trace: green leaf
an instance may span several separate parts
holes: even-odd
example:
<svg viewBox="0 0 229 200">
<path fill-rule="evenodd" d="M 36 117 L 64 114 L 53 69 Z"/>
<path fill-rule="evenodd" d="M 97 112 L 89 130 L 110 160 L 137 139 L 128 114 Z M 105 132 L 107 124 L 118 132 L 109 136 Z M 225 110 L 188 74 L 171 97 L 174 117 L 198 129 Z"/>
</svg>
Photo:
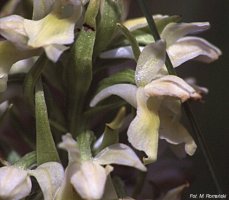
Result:
<svg viewBox="0 0 229 200">
<path fill-rule="evenodd" d="M 94 149 L 95 153 L 96 154 L 102 150 L 103 149 L 111 145 L 119 142 L 119 130 L 121 127 L 123 123 L 123 121 L 125 117 L 126 111 L 125 107 L 121 107 L 115 118 L 112 122 L 106 124 L 104 132 L 94 145 Z"/>
<path fill-rule="evenodd" d="M 44 94 L 41 79 L 36 86 L 35 101 L 35 106 L 36 126 L 36 143 L 37 159 L 37 163 L 38 165 L 42 164 L 46 162 L 55 161 L 59 162 L 59 157 L 58 153 L 56 149 L 55 143 L 53 139 L 49 123 L 48 117 L 47 106 L 46 108 L 45 98 Z"/>
<path fill-rule="evenodd" d="M 29 72 L 26 76 L 25 78 L 24 85 L 24 94 L 26 98 L 27 98 L 30 105 L 30 106 L 34 107 L 34 96 L 35 86 L 37 82 L 41 75 L 41 74 L 45 67 L 48 61 L 47 60 L 45 54 L 41 55 Z"/>
<path fill-rule="evenodd" d="M 28 169 L 34 166 L 37 162 L 36 152 L 35 151 L 31 151 L 33 152 L 28 153 L 19 160 L 18 161 L 14 163 L 14 167 L 15 166 L 19 167 L 23 169 Z"/>
<path fill-rule="evenodd" d="M 68 92 L 68 114 L 69 128 L 72 135 L 77 135 L 84 130 L 83 126 L 84 122 L 82 116 L 85 100 L 86 95 L 89 89 L 92 79 L 92 60 L 95 40 L 96 34 L 96 17 L 99 11 L 100 1 L 96 0 L 91 0 L 86 11 L 84 24 L 80 32 L 78 37 L 71 50 L 71 54 L 69 66 L 66 67 L 67 71 L 66 76 Z"/>
<path fill-rule="evenodd" d="M 132 33 L 135 37 L 138 43 L 138 44 L 142 45 L 146 45 L 155 41 L 153 37 L 150 33 L 146 32 L 143 30 L 137 30 Z"/>
<path fill-rule="evenodd" d="M 116 84 L 123 83 L 128 83 L 136 85 L 135 84 L 135 71 L 131 69 L 126 69 L 122 71 L 114 74 L 106 78 L 105 78 L 100 82 L 96 93 L 100 92 L 103 89 Z"/>
<path fill-rule="evenodd" d="M 123 25 L 118 23 L 117 25 L 120 30 L 127 39 L 131 45 L 134 56 L 136 61 L 137 61 L 141 52 L 140 51 L 138 43 L 136 39 L 135 38 L 127 28 Z"/>
<path fill-rule="evenodd" d="M 119 1 L 107 0 L 101 0 L 100 13 L 100 19 L 98 23 L 97 36 L 96 34 L 95 51 L 97 56 L 101 51 L 103 51 L 109 45 L 112 40 L 112 38 L 114 35 L 116 27 L 116 23 L 119 22 L 119 21 L 121 17 L 120 9 L 120 5 Z"/>
</svg>

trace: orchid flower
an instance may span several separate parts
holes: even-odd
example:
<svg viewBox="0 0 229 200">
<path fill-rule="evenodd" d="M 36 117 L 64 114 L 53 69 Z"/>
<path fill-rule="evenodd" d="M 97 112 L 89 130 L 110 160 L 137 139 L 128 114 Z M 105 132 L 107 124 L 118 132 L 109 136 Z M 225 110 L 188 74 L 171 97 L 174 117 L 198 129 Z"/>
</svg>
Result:
<svg viewBox="0 0 229 200">
<path fill-rule="evenodd" d="M 64 46 L 73 43 L 74 39 L 74 28 L 76 23 L 81 17 L 83 9 L 83 5 L 87 3 L 87 1 L 75 0 L 68 1 L 64 0 L 51 0 L 43 1 L 33 0 L 34 7 L 33 14 L 33 20 L 25 19 L 23 17 L 16 15 L 11 15 L 0 19 L 0 33 L 7 41 L 0 41 L 0 91 L 4 91 L 6 87 L 8 73 L 12 65 L 18 61 L 34 56 L 40 55 L 43 49 L 49 59 L 56 63 L 60 56 L 68 47 Z"/>
<path fill-rule="evenodd" d="M 55 194 L 57 190 L 60 186 L 64 177 L 64 170 L 61 164 L 54 162 L 50 162 L 42 164 L 33 170 L 28 170 L 15 166 L 5 166 L 0 169 L 0 199 L 5 200 L 16 200 L 21 199 L 29 195 L 30 191 L 31 193 L 32 183 L 30 177 L 31 176 L 35 177 L 42 191 L 45 200 L 53 200 Z"/>
<path fill-rule="evenodd" d="M 193 59 L 209 63 L 213 61 L 218 59 L 221 54 L 221 52 L 218 48 L 202 38 L 193 36 L 185 36 L 187 35 L 201 32 L 207 30 L 211 25 L 207 22 L 199 22 L 197 23 L 170 23 L 165 26 L 161 33 L 161 38 L 166 41 L 166 49 L 174 67 L 176 67 L 189 60 Z M 130 46 L 123 46 L 125 47 L 120 47 L 103 52 L 100 56 L 102 58 L 128 58 L 133 59 L 134 57 L 132 50 Z M 144 18 L 138 18 L 140 19 L 129 20 L 123 23 L 130 31 L 138 30 L 137 29 L 145 27 L 148 25 Z M 169 16 L 154 15 L 155 21 L 163 19 Z M 143 50 L 144 46 L 140 46 L 140 50 Z M 152 40 L 153 43 L 153 37 Z"/>
<path fill-rule="evenodd" d="M 145 47 L 139 57 L 135 73 L 135 79 L 136 85 L 128 84 L 117 84 L 106 88 L 99 92 L 91 101 L 90 106 L 95 106 L 97 103 L 111 95 L 117 95 L 125 100 L 137 109 L 137 115 L 131 123 L 127 132 L 129 142 L 137 149 L 143 151 L 147 154 L 148 158 L 144 158 L 145 163 L 149 163 L 156 160 L 157 156 L 158 142 L 159 137 L 165 139 L 169 142 L 175 144 L 185 143 L 186 147 L 185 149 L 188 154 L 192 155 L 196 148 L 195 143 L 189 134 L 185 131 L 178 129 L 168 133 L 167 131 L 161 131 L 159 136 L 160 120 L 160 116 L 161 108 L 164 102 L 169 99 L 176 102 L 178 100 L 183 102 L 191 98 L 194 99 L 198 99 L 201 97 L 195 90 L 179 77 L 171 75 L 162 75 L 161 71 L 163 68 L 165 60 L 165 50 L 166 46 L 164 41 L 159 41 Z M 176 118 L 173 124 L 171 118 L 162 114 L 162 125 L 169 126 L 168 131 L 170 131 L 170 127 L 175 127 L 179 123 Z"/>
<path fill-rule="evenodd" d="M 103 194 L 107 176 L 113 169 L 109 164 L 116 164 L 129 166 L 134 167 L 143 171 L 147 171 L 145 167 L 138 158 L 134 151 L 130 149 L 127 145 L 123 144 L 114 144 L 105 148 L 101 151 L 94 157 L 89 159 L 84 159 L 81 154 L 77 143 L 70 134 L 66 134 L 63 138 L 62 136 L 63 142 L 59 144 L 59 147 L 63 149 L 68 151 L 69 163 L 65 173 L 65 178 L 63 183 L 58 192 L 56 199 L 66 199 L 70 200 L 77 199 L 77 195 L 74 190 L 84 199 L 100 199 Z M 104 169 L 103 165 L 107 165 Z"/>
</svg>

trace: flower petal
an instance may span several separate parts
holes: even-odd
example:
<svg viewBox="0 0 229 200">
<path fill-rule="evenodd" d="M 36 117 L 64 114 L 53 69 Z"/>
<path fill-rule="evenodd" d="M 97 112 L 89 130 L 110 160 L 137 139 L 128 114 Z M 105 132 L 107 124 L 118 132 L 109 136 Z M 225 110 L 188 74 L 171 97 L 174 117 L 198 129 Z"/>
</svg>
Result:
<svg viewBox="0 0 229 200">
<path fill-rule="evenodd" d="M 28 20 L 24 19 L 24 27 L 27 35 L 29 39 L 28 42 L 28 46 L 35 48 L 43 47 L 47 47 L 49 45 L 56 45 L 71 44 L 74 40 L 74 32 L 75 22 L 80 18 L 82 11 L 82 4 L 80 0 L 75 1 L 65 2 L 57 2 L 54 6 L 53 11 L 45 17 L 38 21 Z M 63 49 L 61 48 L 61 52 Z M 60 50 L 59 46 L 58 49 Z M 51 59 L 54 60 L 56 59 Z"/>
<path fill-rule="evenodd" d="M 207 22 L 200 22 L 198 23 L 171 23 L 167 25 L 164 29 L 161 34 L 161 38 L 165 40 L 168 47 L 169 46 L 173 44 L 180 38 L 188 34 L 192 34 L 201 32 L 207 30 L 210 26 L 211 25 Z"/>
<path fill-rule="evenodd" d="M 61 164 L 60 164 L 56 162 L 49 162 L 41 165 L 34 170 L 32 170 L 28 171 L 28 173 L 36 178 L 39 185 L 43 193 L 44 199 L 45 200 L 53 200 L 56 193 L 62 182 L 64 178 L 64 170 Z"/>
<path fill-rule="evenodd" d="M 12 15 L 0 19 L 0 35 L 1 35 L 6 39 L 11 42 L 14 43 L 15 46 L 25 49 L 27 48 L 27 44 L 26 46 L 28 40 L 24 27 L 24 18 L 20 16 L 16 15 Z"/>
<path fill-rule="evenodd" d="M 72 176 L 71 181 L 76 191 L 80 194 L 82 198 L 87 199 L 93 199 L 91 200 L 99 199 L 101 198 L 103 194 L 107 176 L 106 169 L 99 165 L 100 164 L 95 163 L 92 161 L 87 161 L 82 163 L 78 170 L 76 170 L 75 174 Z"/>
<path fill-rule="evenodd" d="M 57 18 L 54 14 L 49 14 L 44 18 L 38 21 L 29 20 L 25 20 L 24 22 L 24 26 L 26 31 L 29 38 L 28 45 L 34 48 L 44 47 L 45 46 L 53 44 L 70 44 L 73 42 L 74 36 L 73 32 L 74 30 L 74 23 L 70 21 L 65 19 L 61 19 Z"/>
<path fill-rule="evenodd" d="M 144 48 L 139 57 L 137 64 L 135 75 L 135 81 L 138 86 L 143 86 L 147 84 L 158 76 L 158 73 L 162 68 L 164 64 L 165 60 L 165 56 L 166 50 L 165 51 L 166 46 L 164 41 L 161 40 L 154 43 L 148 45 Z"/>
<path fill-rule="evenodd" d="M 131 148 L 124 144 L 114 144 L 107 147 L 97 154 L 95 158 L 94 159 L 98 164 L 102 165 L 115 164 L 128 166 L 137 168 L 138 169 L 144 171 L 146 171 L 146 168 L 141 162 L 135 153 Z"/>
<path fill-rule="evenodd" d="M 137 88 L 135 85 L 127 84 L 117 84 L 106 88 L 102 90 L 94 97 L 90 103 L 90 106 L 93 107 L 101 101 L 106 98 L 112 95 L 116 95 L 122 98 L 134 107 L 136 107 L 137 103 L 136 102 L 136 94 Z"/>
<path fill-rule="evenodd" d="M 77 142 L 73 139 L 71 134 L 67 133 L 69 134 L 67 134 L 63 136 L 62 137 L 62 141 L 63 142 L 59 143 L 58 147 L 67 151 L 68 153 L 69 164 L 70 163 L 76 162 L 79 163 L 80 161 L 80 153 L 79 148 Z"/>
<path fill-rule="evenodd" d="M 12 65 L 18 61 L 21 60 L 37 55 L 39 55 L 40 51 L 38 50 L 27 50 L 23 51 L 19 49 L 11 43 L 7 41 L 0 41 L 0 92 L 3 92 L 6 88 L 7 86 L 8 74 Z"/>
<path fill-rule="evenodd" d="M 209 91 L 208 88 L 201 86 L 197 85 L 197 82 L 195 78 L 191 77 L 187 78 L 184 80 L 195 89 L 199 94 L 204 95 L 208 94 Z"/>
<path fill-rule="evenodd" d="M 26 170 L 21 169 L 13 166 L 6 166 L 0 168 L 0 199 L 5 199 L 16 200 L 21 199 L 27 196 L 28 196 L 31 191 L 32 186 L 31 181 Z"/>
<path fill-rule="evenodd" d="M 169 112 L 164 113 L 160 112 L 160 118 L 161 122 L 160 127 L 160 139 L 164 139 L 169 143 L 177 145 L 180 144 L 185 143 L 185 150 L 188 155 L 192 155 L 195 153 L 197 146 L 195 142 L 189 133 L 186 129 L 179 121 L 175 120 L 173 120 L 173 116 L 171 116 L 167 113 Z"/>
<path fill-rule="evenodd" d="M 204 39 L 197 37 L 185 37 L 180 39 L 176 42 L 176 43 L 170 46 L 167 50 L 172 62 L 174 67 L 176 67 L 189 60 L 193 59 L 208 63 L 217 60 L 220 55 L 222 54 L 220 50 L 215 46 L 210 43 Z"/>
<path fill-rule="evenodd" d="M 100 58 L 107 59 L 122 59 L 120 58 L 129 59 L 134 59 L 134 56 L 131 46 L 126 46 L 124 47 L 120 47 L 110 50 L 104 52 L 100 54 Z M 140 47 L 141 52 L 142 51 L 144 47 Z"/>
<path fill-rule="evenodd" d="M 33 56 L 35 57 L 32 57 L 25 59 L 19 61 L 13 64 L 9 72 L 9 74 L 23 74 L 23 73 L 25 74 L 29 72 L 29 71 L 37 60 L 38 58 L 38 56 Z"/>
<path fill-rule="evenodd" d="M 62 184 L 58 190 L 56 195 L 54 199 L 57 200 L 82 200 L 79 196 L 75 191 L 70 181 L 71 181 L 71 178 L 78 169 L 79 165 L 79 163 L 72 163 L 68 165 L 65 171 L 65 176 L 63 182 L 62 180 Z"/>
<path fill-rule="evenodd" d="M 61 55 L 65 50 L 69 49 L 70 48 L 63 45 L 52 44 L 54 45 L 49 45 L 45 47 L 44 47 L 47 57 L 54 62 L 58 62 L 57 61 Z"/>
<path fill-rule="evenodd" d="M 136 149 L 144 151 L 147 154 L 148 158 L 145 158 L 144 161 L 147 164 L 156 160 L 157 158 L 158 140 L 159 118 L 158 113 L 158 109 L 160 102 L 155 98 L 149 98 L 145 96 L 144 90 L 143 88 L 139 88 L 137 92 L 137 115 L 130 125 L 127 132 L 129 142 L 133 145 Z"/>
<path fill-rule="evenodd" d="M 169 96 L 173 97 L 178 98 L 183 102 L 190 98 L 196 99 L 200 99 L 201 97 L 197 92 L 182 79 L 176 76 L 172 75 L 168 75 L 153 81 L 149 84 L 147 84 L 144 88 L 145 93 L 149 96 Z"/>
<path fill-rule="evenodd" d="M 127 20 L 122 24 L 130 30 L 130 31 L 134 31 L 141 28 L 147 27 L 148 25 L 147 21 L 145 17 L 142 17 L 138 18 Z M 154 15 L 153 17 L 156 23 L 164 20 L 170 17 L 167 15 Z"/>
</svg>

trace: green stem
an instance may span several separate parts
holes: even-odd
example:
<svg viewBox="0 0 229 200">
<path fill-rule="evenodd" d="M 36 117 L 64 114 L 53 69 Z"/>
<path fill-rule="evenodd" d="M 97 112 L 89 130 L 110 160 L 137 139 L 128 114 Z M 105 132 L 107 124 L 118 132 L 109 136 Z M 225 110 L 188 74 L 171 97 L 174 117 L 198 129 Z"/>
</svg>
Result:
<svg viewBox="0 0 229 200">
<path fill-rule="evenodd" d="M 209 151 L 206 141 L 203 134 L 202 134 L 199 126 L 191 109 L 189 102 L 186 102 L 183 104 L 183 108 L 189 120 L 195 135 L 195 139 L 199 145 L 210 171 L 213 180 L 217 189 L 218 193 L 222 194 L 222 190 L 219 183 L 218 177 L 216 176 L 216 172 L 214 162 Z M 161 39 L 156 27 L 153 17 L 151 15 L 148 10 L 144 0 L 137 0 L 140 7 L 147 20 L 150 29 L 153 36 L 155 40 L 156 41 Z M 176 71 L 174 69 L 170 59 L 167 53 L 166 54 L 166 60 L 165 64 L 169 74 L 174 75 L 176 75 Z"/>
<path fill-rule="evenodd" d="M 46 106 L 45 97 L 42 84 L 42 81 L 39 79 L 38 83 L 36 84 L 35 101 L 35 106 L 36 126 L 36 145 L 37 159 L 37 163 L 38 165 L 42 164 L 46 162 L 54 161 L 55 162 L 59 162 L 59 157 L 55 144 L 50 127 L 49 122 L 48 115 L 48 111 Z"/>
<path fill-rule="evenodd" d="M 81 158 L 81 160 L 86 161 L 91 159 L 92 157 L 91 149 L 91 145 L 94 139 L 94 136 L 92 132 L 88 130 L 84 132 L 83 132 L 77 136 L 77 141 L 79 146 Z"/>
</svg>

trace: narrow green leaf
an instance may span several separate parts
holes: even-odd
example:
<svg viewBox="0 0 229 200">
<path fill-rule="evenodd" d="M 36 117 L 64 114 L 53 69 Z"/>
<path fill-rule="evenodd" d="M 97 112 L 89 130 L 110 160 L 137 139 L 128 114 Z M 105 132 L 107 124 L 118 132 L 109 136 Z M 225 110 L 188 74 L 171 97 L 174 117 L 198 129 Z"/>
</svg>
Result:
<svg viewBox="0 0 229 200">
<path fill-rule="evenodd" d="M 97 93 L 103 89 L 107 87 L 111 86 L 115 84 L 124 83 L 128 83 L 136 85 L 135 84 L 135 71 L 131 69 L 126 69 L 122 71 L 114 74 L 106 78 L 105 78 L 100 82 L 96 93 Z"/>
<path fill-rule="evenodd" d="M 38 165 L 42 164 L 46 162 L 55 161 L 59 161 L 59 158 L 58 153 L 56 149 L 55 143 L 53 139 L 49 123 L 48 117 L 47 106 L 46 108 L 45 98 L 44 94 L 41 80 L 37 83 L 36 87 L 35 100 L 35 106 L 36 126 L 36 143 L 37 159 L 37 163 Z"/>
<path fill-rule="evenodd" d="M 137 61 L 141 52 L 140 51 L 139 46 L 136 39 L 135 38 L 127 28 L 123 25 L 118 23 L 117 25 L 118 27 L 127 39 L 129 42 L 132 48 L 133 53 L 136 61 Z"/>
<path fill-rule="evenodd" d="M 96 19 L 99 9 L 100 1 L 96 0 L 90 0 L 87 10 L 85 14 L 85 19 L 84 24 L 75 43 L 74 43 L 73 47 L 71 51 L 71 56 L 69 66 L 67 66 L 67 76 L 66 78 L 68 82 L 68 114 L 69 127 L 70 131 L 73 135 L 77 135 L 84 129 L 83 124 L 84 124 L 82 116 L 85 100 L 86 95 L 89 89 L 92 79 L 92 62 L 93 52 L 96 34 Z"/>
<path fill-rule="evenodd" d="M 120 10 L 121 6 L 119 1 L 107 0 L 101 0 L 100 13 L 100 19 L 98 23 L 97 36 L 96 35 L 95 49 L 96 56 L 97 55 L 102 51 L 109 45 L 112 40 L 112 38 L 114 35 L 116 28 L 116 23 L 120 21 L 121 15 Z"/>
<path fill-rule="evenodd" d="M 29 103 L 32 108 L 34 107 L 34 96 L 35 86 L 38 80 L 41 75 L 42 72 L 46 65 L 47 60 L 45 54 L 41 55 L 29 72 L 26 76 L 25 78 L 24 85 L 24 94 L 26 98 L 27 98 Z"/>
</svg>

